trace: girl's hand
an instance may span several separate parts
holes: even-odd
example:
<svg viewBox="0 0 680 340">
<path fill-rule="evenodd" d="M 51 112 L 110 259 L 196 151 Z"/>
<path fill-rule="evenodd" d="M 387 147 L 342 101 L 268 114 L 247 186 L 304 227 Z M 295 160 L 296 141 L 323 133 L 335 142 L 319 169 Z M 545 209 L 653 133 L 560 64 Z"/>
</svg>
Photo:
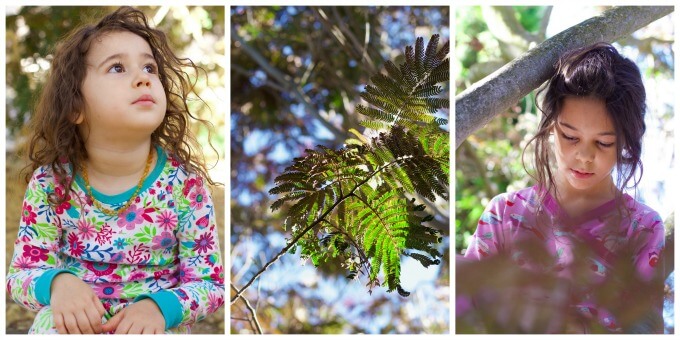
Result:
<svg viewBox="0 0 680 340">
<path fill-rule="evenodd" d="M 57 331 L 61 334 L 98 334 L 102 332 L 102 318 L 106 311 L 98 297 L 90 286 L 74 275 L 66 273 L 56 275 L 52 282 L 50 304 L 52 308 L 54 321 Z"/>
<path fill-rule="evenodd" d="M 110 332 L 115 330 L 115 334 L 164 334 L 165 328 L 165 320 L 160 310 L 154 301 L 150 299 L 143 299 L 128 306 L 115 315 L 102 326 L 103 332 Z"/>
</svg>

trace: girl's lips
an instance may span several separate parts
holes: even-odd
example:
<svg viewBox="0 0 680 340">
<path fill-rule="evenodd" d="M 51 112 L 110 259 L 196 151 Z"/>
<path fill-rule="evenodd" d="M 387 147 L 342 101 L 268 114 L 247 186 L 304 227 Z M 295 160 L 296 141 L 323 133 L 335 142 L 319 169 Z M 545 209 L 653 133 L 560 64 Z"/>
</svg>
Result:
<svg viewBox="0 0 680 340">
<path fill-rule="evenodd" d="M 152 96 L 148 95 L 142 95 L 136 100 L 132 103 L 134 104 L 151 105 L 155 103 L 155 101 Z"/>
<path fill-rule="evenodd" d="M 581 172 L 577 170 L 571 169 L 570 170 L 572 174 L 572 175 L 578 179 L 585 179 L 590 177 L 594 175 L 594 173 L 585 172 Z"/>
</svg>

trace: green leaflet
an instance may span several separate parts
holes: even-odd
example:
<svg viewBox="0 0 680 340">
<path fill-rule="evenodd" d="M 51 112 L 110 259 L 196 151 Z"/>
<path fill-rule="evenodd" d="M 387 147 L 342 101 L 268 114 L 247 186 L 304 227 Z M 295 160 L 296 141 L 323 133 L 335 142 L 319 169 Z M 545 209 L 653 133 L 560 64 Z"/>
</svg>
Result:
<svg viewBox="0 0 680 340">
<path fill-rule="evenodd" d="M 291 240 L 299 238 L 293 249 L 300 248 L 302 257 L 319 266 L 331 259 L 339 259 L 348 272 L 347 278 L 367 277 L 369 290 L 380 284 L 404 296 L 410 295 L 400 286 L 401 260 L 405 255 L 416 259 L 424 266 L 438 265 L 442 256 L 435 247 L 442 241 L 439 231 L 424 225 L 435 218 L 424 211 L 425 206 L 405 197 L 416 193 L 428 200 L 449 199 L 449 130 L 442 127 L 449 121 L 441 116 L 440 109 L 449 109 L 449 99 L 436 97 L 447 88 L 438 84 L 449 80 L 448 41 L 438 50 L 438 36 L 434 35 L 425 48 L 423 38 L 417 39 L 415 48 L 407 47 L 405 51 L 405 62 L 398 67 L 389 61 L 385 63 L 386 74 L 378 74 L 371 77 L 372 82 L 361 95 L 368 105 L 357 105 L 356 111 L 368 117 L 361 124 L 380 133 L 370 139 L 354 130 L 350 132 L 359 137 L 348 140 L 343 148 L 336 150 L 320 146 L 295 159 L 275 181 L 275 186 L 268 193 L 280 196 L 271 206 L 272 211 L 288 206 L 285 228 L 292 232 Z"/>
<path fill-rule="evenodd" d="M 433 35 L 425 49 L 423 37 L 417 39 L 415 49 L 409 45 L 405 50 L 405 62 L 398 67 L 391 62 L 386 62 L 385 67 L 387 74 L 380 73 L 371 77 L 372 85 L 368 85 L 361 96 L 370 106 L 358 105 L 356 110 L 368 118 L 360 123 L 366 127 L 378 130 L 397 124 L 401 125 L 411 130 L 430 124 L 444 125 L 447 121 L 433 115 L 441 109 L 449 109 L 449 99 L 434 97 L 442 92 L 443 88 L 435 84 L 449 81 L 449 43 L 447 42 L 438 50 L 439 35 Z"/>
</svg>

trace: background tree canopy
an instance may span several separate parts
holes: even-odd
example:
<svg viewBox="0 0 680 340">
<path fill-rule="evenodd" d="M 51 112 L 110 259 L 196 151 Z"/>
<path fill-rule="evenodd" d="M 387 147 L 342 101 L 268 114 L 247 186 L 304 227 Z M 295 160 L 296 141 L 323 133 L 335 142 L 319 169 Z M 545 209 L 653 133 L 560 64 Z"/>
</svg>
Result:
<svg viewBox="0 0 680 340">
<path fill-rule="evenodd" d="M 464 252 L 481 214 L 489 200 L 500 193 L 517 190 L 534 184 L 521 163 L 522 150 L 536 131 L 541 116 L 535 105 L 535 90 L 507 110 L 500 113 L 483 128 L 468 137 L 456 150 L 456 231 L 455 250 L 457 255 Z M 609 7 L 582 6 L 528 7 L 524 6 L 504 7 L 458 7 L 456 11 L 456 45 L 453 70 L 456 75 L 456 94 L 461 92 L 546 39 L 582 21 L 600 14 Z M 615 42 L 614 46 L 625 56 L 636 62 L 642 73 L 647 93 L 646 133 L 643 148 L 644 175 L 637 191 L 630 192 L 659 212 L 663 219 L 671 219 L 673 206 L 667 193 L 674 163 L 674 134 L 672 129 L 674 116 L 674 58 L 672 48 L 674 37 L 672 13 Z M 673 275 L 670 274 L 664 314 L 667 331 L 673 331 Z M 531 158 L 526 158 L 527 167 L 531 166 Z M 667 231 L 672 232 L 673 225 L 667 225 Z M 531 157 L 532 151 L 528 148 L 527 157 Z"/>
<path fill-rule="evenodd" d="M 354 109 L 370 76 L 380 71 L 385 60 L 400 64 L 403 60 L 395 59 L 407 45 L 414 45 L 416 38 L 440 34 L 440 41 L 449 41 L 449 7 L 232 7 L 231 76 L 231 247 L 231 281 L 239 288 L 286 245 L 287 232 L 283 230 L 285 211 L 270 212 L 269 206 L 278 198 L 267 194 L 273 186 L 273 179 L 306 150 L 319 144 L 334 149 L 341 148 L 351 129 L 364 130 L 358 123 L 363 118 Z M 448 332 L 449 314 L 449 285 L 448 256 L 444 257 L 441 265 L 422 269 L 417 261 L 405 261 L 402 271 L 402 286 L 412 294 L 406 299 L 376 287 L 370 296 L 363 284 L 346 278 L 347 270 L 339 262 L 327 262 L 315 269 L 312 265 L 301 266 L 299 254 L 287 254 L 272 267 L 243 295 L 250 301 L 264 331 L 270 333 L 437 333 Z M 442 232 L 443 240 L 440 252 L 448 255 L 449 220 L 448 203 L 437 204 L 426 207 L 436 217 L 431 226 Z M 231 329 L 233 333 L 254 333 L 252 315 L 241 302 L 235 302 L 231 311 Z"/>
<path fill-rule="evenodd" d="M 118 8 L 105 6 L 89 7 L 15 7 L 6 7 L 6 145 L 7 149 L 6 230 L 6 267 L 11 259 L 21 211 L 21 204 L 26 185 L 19 173 L 26 163 L 16 153 L 25 139 L 24 126 L 28 121 L 42 85 L 46 78 L 55 44 L 65 35 L 82 22 L 89 23 Z M 216 165 L 210 172 L 215 181 L 226 183 L 226 163 L 217 161 L 224 158 L 225 139 L 223 132 L 225 120 L 223 99 L 226 93 L 224 57 L 225 47 L 224 33 L 225 11 L 223 6 L 208 7 L 198 6 L 152 6 L 140 8 L 155 27 L 165 32 L 170 45 L 178 56 L 189 58 L 206 71 L 197 75 L 196 92 L 206 103 L 193 99 L 189 106 L 193 113 L 212 122 L 214 128 L 210 137 L 217 153 L 206 147 L 204 152 L 209 166 Z M 34 315 L 6 298 L 7 333 L 26 333 L 32 322 Z M 194 333 L 224 333 L 224 308 L 194 327 Z M 224 236 L 224 187 L 217 187 L 212 189 L 220 236 Z M 207 145 L 208 132 L 203 125 L 197 124 L 193 128 L 201 145 Z M 223 254 L 225 246 L 221 243 Z"/>
</svg>

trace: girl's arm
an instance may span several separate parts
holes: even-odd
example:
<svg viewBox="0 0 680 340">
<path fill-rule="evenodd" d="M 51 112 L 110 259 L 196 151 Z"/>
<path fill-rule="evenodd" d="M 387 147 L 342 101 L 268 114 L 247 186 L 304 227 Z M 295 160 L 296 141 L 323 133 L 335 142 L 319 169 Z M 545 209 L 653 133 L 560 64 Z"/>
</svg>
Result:
<svg viewBox="0 0 680 340">
<path fill-rule="evenodd" d="M 209 314 L 214 312 L 224 304 L 224 278 L 222 261 L 212 199 L 208 189 L 196 175 L 190 174 L 183 186 L 177 186 L 173 194 L 178 209 L 179 223 L 177 237 L 179 244 L 180 283 L 178 287 L 152 294 L 139 296 L 136 301 L 146 298 L 152 298 L 158 306 L 166 320 L 166 329 L 173 328 L 181 324 L 190 324 L 203 319 Z"/>
<path fill-rule="evenodd" d="M 50 302 L 50 289 L 52 281 L 56 275 L 67 270 L 58 269 L 61 265 L 62 259 L 59 253 L 59 242 L 61 234 L 60 222 L 54 210 L 48 202 L 47 196 L 52 179 L 42 167 L 35 171 L 27 188 L 24 198 L 18 236 L 14 244 L 14 250 L 7 277 L 7 289 L 13 300 L 32 311 L 38 311 Z"/>
<path fill-rule="evenodd" d="M 464 258 L 481 260 L 482 259 L 498 253 L 503 248 L 502 221 L 506 204 L 506 199 L 505 195 L 497 195 L 487 205 L 478 222 L 477 228 L 465 253 Z"/>
<path fill-rule="evenodd" d="M 634 265 L 638 276 L 634 282 L 641 282 L 637 289 L 632 289 L 632 300 L 639 302 L 632 304 L 637 306 L 636 313 L 643 315 L 637 319 L 630 328 L 625 329 L 625 333 L 664 333 L 663 315 L 664 283 L 666 276 L 665 264 L 662 260 L 665 246 L 665 230 L 663 222 L 656 211 L 650 211 L 643 216 L 638 225 L 638 229 L 633 232 L 636 238 L 632 240 L 635 247 Z"/>
</svg>

